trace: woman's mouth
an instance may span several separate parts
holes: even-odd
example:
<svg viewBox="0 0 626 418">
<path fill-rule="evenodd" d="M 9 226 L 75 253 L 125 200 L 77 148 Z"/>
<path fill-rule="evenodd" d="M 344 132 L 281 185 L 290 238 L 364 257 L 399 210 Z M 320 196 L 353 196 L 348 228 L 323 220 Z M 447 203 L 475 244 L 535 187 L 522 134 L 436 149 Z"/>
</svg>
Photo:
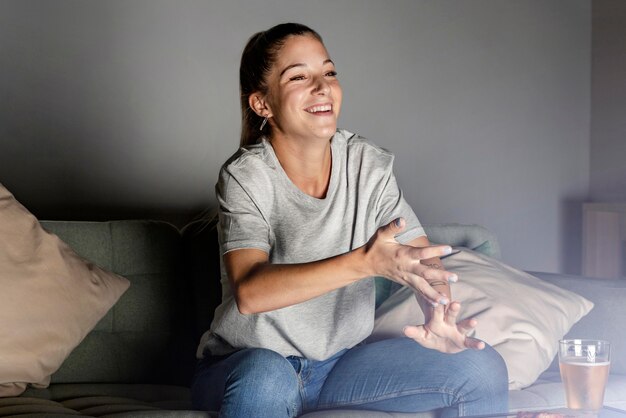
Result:
<svg viewBox="0 0 626 418">
<path fill-rule="evenodd" d="M 333 113 L 331 104 L 319 104 L 321 105 L 316 105 L 303 109 L 307 112 L 314 115 L 322 116 L 329 115 Z"/>
</svg>

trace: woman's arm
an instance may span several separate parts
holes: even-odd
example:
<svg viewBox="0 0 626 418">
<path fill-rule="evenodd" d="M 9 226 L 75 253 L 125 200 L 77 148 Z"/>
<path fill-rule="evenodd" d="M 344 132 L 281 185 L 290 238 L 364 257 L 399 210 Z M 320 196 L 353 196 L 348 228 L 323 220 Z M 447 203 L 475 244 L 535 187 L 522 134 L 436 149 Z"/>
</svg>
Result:
<svg viewBox="0 0 626 418">
<path fill-rule="evenodd" d="M 224 263 L 235 297 L 239 311 L 244 314 L 265 312 L 300 303 L 345 286 L 367 277 L 382 276 L 420 292 L 431 306 L 449 301 L 449 293 L 440 292 L 427 282 L 455 280 L 455 275 L 440 269 L 427 266 L 423 263 L 449 253 L 451 249 L 447 246 L 426 246 L 422 248 L 398 243 L 394 237 L 404 229 L 404 221 L 400 219 L 380 228 L 365 245 L 347 253 L 314 262 L 298 264 L 270 264 L 267 253 L 257 249 L 243 249 L 227 252 L 224 256 Z M 425 241 L 417 239 L 414 243 L 419 244 Z"/>
</svg>

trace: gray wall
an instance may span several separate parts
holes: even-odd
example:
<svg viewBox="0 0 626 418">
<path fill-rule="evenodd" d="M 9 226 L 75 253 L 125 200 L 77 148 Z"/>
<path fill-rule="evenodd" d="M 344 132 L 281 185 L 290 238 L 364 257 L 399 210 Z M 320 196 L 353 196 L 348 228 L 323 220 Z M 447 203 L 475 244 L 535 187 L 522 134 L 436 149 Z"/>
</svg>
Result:
<svg viewBox="0 0 626 418">
<path fill-rule="evenodd" d="M 600 202 L 626 202 L 626 3 L 622 0 L 594 0 L 593 5 L 592 101 L 591 138 L 591 172 L 590 193 L 592 200 Z"/>
<path fill-rule="evenodd" d="M 360 133 L 397 154 L 396 174 L 409 202 L 424 223 L 458 222 L 484 224 L 500 237 L 505 260 L 523 269 L 551 271 L 578 271 L 580 241 L 580 202 L 587 198 L 589 184 L 591 9 L 590 0 L 395 0 L 250 1 L 58 0 L 0 0 L 0 179 L 35 214 L 43 218 L 100 219 L 140 216 L 168 219 L 181 223 L 214 204 L 213 187 L 220 164 L 237 148 L 239 123 L 237 71 L 241 48 L 252 33 L 288 19 L 306 23 L 321 32 L 339 70 L 344 89 L 344 104 L 340 126 Z"/>
</svg>

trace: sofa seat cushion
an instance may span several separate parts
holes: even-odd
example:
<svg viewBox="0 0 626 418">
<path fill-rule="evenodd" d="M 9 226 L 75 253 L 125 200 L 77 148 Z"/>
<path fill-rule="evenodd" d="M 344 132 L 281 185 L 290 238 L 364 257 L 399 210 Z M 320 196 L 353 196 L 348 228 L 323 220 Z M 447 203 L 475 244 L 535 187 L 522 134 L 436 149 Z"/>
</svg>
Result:
<svg viewBox="0 0 626 418">
<path fill-rule="evenodd" d="M 53 384 L 45 389 L 30 388 L 22 396 L 0 399 L 0 417 L 29 414 L 43 414 L 47 416 L 116 417 L 135 417 L 139 416 L 154 417 L 212 417 L 210 413 L 192 410 L 189 389 L 181 386 L 145 384 L 86 384 Z"/>
<path fill-rule="evenodd" d="M 25 397 L 8 397 L 4 398 L 0 398 L 0 417 L 4 417 L 31 414 L 35 414 L 61 416 L 80 416 L 80 414 L 76 411 L 66 407 L 61 403 L 45 399 Z"/>
<path fill-rule="evenodd" d="M 509 407 L 512 412 L 562 408 L 566 406 L 565 394 L 563 388 L 559 372 L 550 370 L 543 373 L 533 385 L 523 390 L 514 390 L 509 392 Z M 626 409 L 626 375 L 616 374 L 611 374 L 606 388 L 604 400 L 605 405 L 621 409 Z"/>
</svg>

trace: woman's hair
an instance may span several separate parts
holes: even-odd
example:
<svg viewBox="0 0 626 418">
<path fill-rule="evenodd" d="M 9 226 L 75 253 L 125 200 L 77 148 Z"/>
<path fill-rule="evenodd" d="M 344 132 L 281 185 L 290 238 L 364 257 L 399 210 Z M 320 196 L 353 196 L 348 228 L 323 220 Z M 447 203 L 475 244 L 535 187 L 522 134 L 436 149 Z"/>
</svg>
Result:
<svg viewBox="0 0 626 418">
<path fill-rule="evenodd" d="M 253 92 L 260 92 L 265 95 L 267 94 L 267 76 L 277 59 L 278 53 L 285 43 L 288 37 L 295 36 L 310 35 L 322 42 L 321 36 L 309 27 L 296 23 L 284 23 L 273 27 L 265 31 L 257 33 L 250 38 L 243 51 L 240 66 L 240 101 L 242 117 L 242 121 L 240 145 L 244 146 L 256 143 L 263 134 L 260 129 L 263 119 L 250 108 L 249 97 Z M 264 129 L 271 134 L 271 128 L 268 123 Z"/>
</svg>

